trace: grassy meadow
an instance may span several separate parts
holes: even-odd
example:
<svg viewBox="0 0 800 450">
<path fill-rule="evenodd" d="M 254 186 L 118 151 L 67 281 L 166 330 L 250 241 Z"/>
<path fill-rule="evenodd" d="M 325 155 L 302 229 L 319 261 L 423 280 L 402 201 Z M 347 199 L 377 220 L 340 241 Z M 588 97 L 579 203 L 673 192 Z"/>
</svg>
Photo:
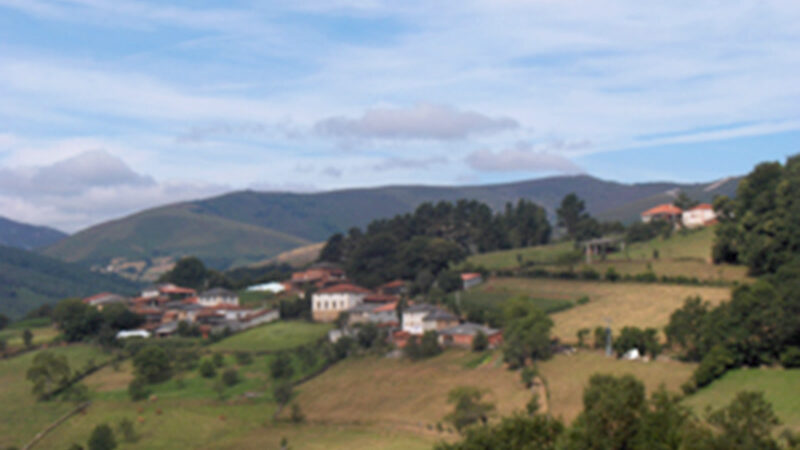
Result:
<svg viewBox="0 0 800 450">
<path fill-rule="evenodd" d="M 301 321 L 280 321 L 251 329 L 235 335 L 212 345 L 211 350 L 226 351 L 272 352 L 294 348 L 303 345 L 312 343 L 326 336 L 328 331 L 333 328 L 331 324 L 316 323 Z"/>
<path fill-rule="evenodd" d="M 764 393 L 766 400 L 772 404 L 773 409 L 783 424 L 778 429 L 788 428 L 796 432 L 800 432 L 800 369 L 789 370 L 778 368 L 743 368 L 730 371 L 708 386 L 701 389 L 686 399 L 686 404 L 692 407 L 697 415 L 702 417 L 708 407 L 716 409 L 731 402 L 739 391 L 760 391 Z"/>
</svg>

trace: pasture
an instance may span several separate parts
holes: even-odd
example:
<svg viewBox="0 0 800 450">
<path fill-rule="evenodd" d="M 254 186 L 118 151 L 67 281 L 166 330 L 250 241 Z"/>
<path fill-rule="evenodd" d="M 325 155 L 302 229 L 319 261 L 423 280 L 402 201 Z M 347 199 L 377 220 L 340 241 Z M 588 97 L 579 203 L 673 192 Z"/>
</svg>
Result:
<svg viewBox="0 0 800 450">
<path fill-rule="evenodd" d="M 313 343 L 325 337 L 328 331 L 333 328 L 331 324 L 316 323 L 301 321 L 281 321 L 257 327 L 234 335 L 210 346 L 211 350 L 220 351 L 273 352 L 295 348 L 304 345 Z"/>
<path fill-rule="evenodd" d="M 739 391 L 760 391 L 764 393 L 766 400 L 772 404 L 773 409 L 783 424 L 778 429 L 787 428 L 800 433 L 800 369 L 789 370 L 778 368 L 744 368 L 730 371 L 722 377 L 688 397 L 685 401 L 688 406 L 692 407 L 698 416 L 703 417 L 707 407 L 716 409 L 731 402 Z"/>
<path fill-rule="evenodd" d="M 585 296 L 589 297 L 589 303 L 551 314 L 555 324 L 552 334 L 566 342 L 575 342 L 577 331 L 583 328 L 592 328 L 606 325 L 606 319 L 610 319 L 612 331 L 617 332 L 624 326 L 655 327 L 660 329 L 667 324 L 673 311 L 681 307 L 687 297 L 698 295 L 713 304 L 729 299 L 731 289 L 723 287 L 693 286 L 658 284 L 593 282 L 585 281 L 542 279 L 497 278 L 490 280 L 480 288 L 491 293 L 501 291 L 516 295 L 526 295 L 533 298 L 540 298 L 572 300 Z"/>
<path fill-rule="evenodd" d="M 617 376 L 631 374 L 643 382 L 649 394 L 663 384 L 669 391 L 680 392 L 680 385 L 690 378 L 696 365 L 669 360 L 662 360 L 647 362 L 619 360 L 613 357 L 606 357 L 602 351 L 580 351 L 573 355 L 560 354 L 547 361 L 538 363 L 540 372 L 547 382 L 550 412 L 556 417 L 560 417 L 568 423 L 572 422 L 583 409 L 583 391 L 592 375 L 597 374 L 608 374 Z"/>
</svg>

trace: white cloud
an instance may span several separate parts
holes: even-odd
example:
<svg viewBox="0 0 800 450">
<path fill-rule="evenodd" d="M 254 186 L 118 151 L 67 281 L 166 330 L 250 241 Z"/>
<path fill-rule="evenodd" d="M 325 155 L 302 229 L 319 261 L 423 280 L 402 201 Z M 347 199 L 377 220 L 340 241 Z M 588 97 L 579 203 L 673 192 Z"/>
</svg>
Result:
<svg viewBox="0 0 800 450">
<path fill-rule="evenodd" d="M 559 149 L 571 147 L 575 148 L 584 147 L 586 143 L 570 144 L 559 143 L 547 146 L 547 149 L 537 149 L 529 144 L 521 143 L 514 147 L 494 152 L 488 149 L 477 150 L 468 155 L 465 160 L 474 170 L 493 172 L 554 172 L 571 174 L 584 172 L 581 168 L 569 159 L 557 153 Z"/>
<path fill-rule="evenodd" d="M 10 168 L 0 168 L 0 208 L 5 216 L 28 223 L 45 224 L 70 232 L 98 222 L 121 216 L 156 205 L 204 197 L 228 191 L 229 187 L 205 183 L 177 182 L 157 182 L 151 177 L 135 173 L 120 159 L 102 150 L 92 150 L 47 165 Z"/>
<path fill-rule="evenodd" d="M 358 119 L 342 117 L 331 117 L 318 122 L 314 127 L 320 134 L 346 138 L 411 139 L 428 139 L 441 140 L 464 139 L 471 135 L 497 132 L 516 128 L 520 125 L 513 119 L 505 117 L 493 118 L 483 114 L 471 111 L 460 111 L 453 107 L 429 104 L 420 104 L 407 108 L 377 108 L 369 109 Z"/>
</svg>

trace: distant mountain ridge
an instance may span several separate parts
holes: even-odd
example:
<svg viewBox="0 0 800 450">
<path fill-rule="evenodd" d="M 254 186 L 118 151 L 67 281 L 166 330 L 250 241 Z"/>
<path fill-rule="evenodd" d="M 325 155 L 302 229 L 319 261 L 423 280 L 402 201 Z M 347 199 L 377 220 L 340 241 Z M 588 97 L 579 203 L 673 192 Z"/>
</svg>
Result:
<svg viewBox="0 0 800 450">
<path fill-rule="evenodd" d="M 131 282 L 118 277 L 95 273 L 80 265 L 68 263 L 32 252 L 0 245 L 0 313 L 8 315 L 13 318 L 21 316 L 32 309 L 47 303 L 52 304 L 66 297 L 83 297 L 104 291 L 109 291 L 128 295 L 137 292 L 137 285 Z"/>
<path fill-rule="evenodd" d="M 30 250 L 48 246 L 53 244 L 66 237 L 67 234 L 52 228 L 27 224 L 19 222 L 0 216 L 0 245 L 4 245 L 12 247 Z"/>
<path fill-rule="evenodd" d="M 367 225 L 370 221 L 409 212 L 423 202 L 452 201 L 464 198 L 479 200 L 496 209 L 522 198 L 536 202 L 546 208 L 552 215 L 564 196 L 572 192 L 584 199 L 590 212 L 606 220 L 632 221 L 637 219 L 639 212 L 663 201 L 671 201 L 670 191 L 682 190 L 698 200 L 709 201 L 717 194 L 733 195 L 738 179 L 722 183 L 710 190 L 711 183 L 684 184 L 667 182 L 627 184 L 603 180 L 586 175 L 547 178 L 495 185 L 442 187 L 434 186 L 393 186 L 352 189 L 307 194 L 241 191 L 207 199 L 164 206 L 148 210 L 83 230 L 43 250 L 45 254 L 68 261 L 103 264 L 118 256 L 138 261 L 167 256 L 196 255 L 212 267 L 223 268 L 265 260 L 282 252 L 327 239 L 331 234 Z"/>
</svg>

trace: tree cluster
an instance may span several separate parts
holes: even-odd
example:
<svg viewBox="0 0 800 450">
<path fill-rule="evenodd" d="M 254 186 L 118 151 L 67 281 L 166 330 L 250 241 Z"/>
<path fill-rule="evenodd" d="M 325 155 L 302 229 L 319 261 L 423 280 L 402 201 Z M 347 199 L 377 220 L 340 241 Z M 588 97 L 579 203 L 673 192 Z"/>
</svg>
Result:
<svg viewBox="0 0 800 450">
<path fill-rule="evenodd" d="M 782 267 L 777 274 L 760 280 L 751 285 L 738 287 L 733 291 L 732 299 L 713 308 L 698 298 L 687 299 L 682 307 L 673 313 L 665 330 L 669 344 L 680 350 L 682 359 L 701 362 L 688 389 L 706 385 L 730 368 L 742 366 L 756 366 L 792 360 L 791 355 L 800 345 L 800 271 L 800 265 Z"/>
<path fill-rule="evenodd" d="M 527 414 L 520 412 L 488 426 L 479 420 L 472 420 L 464 430 L 462 441 L 454 443 L 439 443 L 436 450 L 535 450 L 610 450 L 614 449 L 647 450 L 658 449 L 733 450 L 797 448 L 796 438 L 788 433 L 784 446 L 775 436 L 774 429 L 780 423 L 762 393 L 740 392 L 730 404 L 708 413 L 702 420 L 694 415 L 681 401 L 681 397 L 668 392 L 662 387 L 647 398 L 643 383 L 632 376 L 593 375 L 583 394 L 583 411 L 569 429 L 560 420 L 536 413 L 536 409 Z M 468 413 L 476 408 L 464 408 Z"/>
<path fill-rule="evenodd" d="M 361 284 L 372 287 L 384 282 L 398 278 L 416 280 L 419 288 L 426 291 L 438 275 L 452 263 L 462 261 L 468 254 L 504 249 L 530 246 L 548 242 L 551 230 L 544 208 L 523 199 L 515 204 L 507 204 L 504 212 L 494 213 L 489 206 L 477 201 L 460 200 L 455 203 L 445 202 L 422 204 L 412 213 L 371 222 L 364 231 L 354 227 L 346 234 L 335 234 L 327 242 L 320 255 L 320 260 L 341 264 L 352 279 Z"/>
<path fill-rule="evenodd" d="M 519 297 L 508 300 L 505 307 L 503 352 L 505 361 L 513 368 L 524 367 L 528 360 L 539 360 L 548 359 L 552 354 L 552 346 L 550 332 L 553 326 L 553 320 L 542 311 L 534 306 L 527 298 Z"/>
<path fill-rule="evenodd" d="M 716 262 L 735 262 L 746 264 L 753 275 L 777 272 L 780 267 L 795 260 L 800 250 L 800 170 L 800 154 L 788 159 L 785 165 L 776 162 L 760 164 L 746 177 L 739 184 L 735 199 L 720 197 L 714 200 L 714 208 L 721 223 L 716 232 L 716 238 L 713 250 L 713 257 Z"/>
<path fill-rule="evenodd" d="M 111 304 L 104 307 L 102 311 L 84 303 L 79 299 L 66 299 L 57 304 L 52 313 L 52 318 L 62 332 L 65 339 L 69 342 L 75 342 L 93 339 L 97 339 L 104 344 L 111 344 L 119 330 L 136 328 L 144 322 L 144 318 L 130 310 L 122 304 Z"/>
</svg>

